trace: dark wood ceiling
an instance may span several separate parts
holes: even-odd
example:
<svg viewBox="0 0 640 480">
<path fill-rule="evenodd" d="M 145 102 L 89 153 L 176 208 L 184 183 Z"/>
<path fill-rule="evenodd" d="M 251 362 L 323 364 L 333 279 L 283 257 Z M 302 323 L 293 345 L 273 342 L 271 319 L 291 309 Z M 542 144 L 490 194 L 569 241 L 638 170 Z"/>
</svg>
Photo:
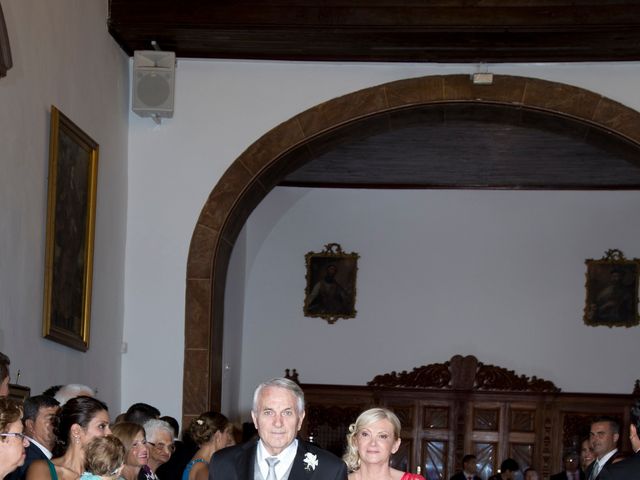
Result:
<svg viewBox="0 0 640 480">
<path fill-rule="evenodd" d="M 226 1 L 198 0 L 109 0 L 108 30 L 130 56 L 136 50 L 160 49 L 175 52 L 178 58 L 257 59 L 312 61 L 519 62 L 640 61 L 640 1 L 616 0 L 479 0 L 403 1 L 305 0 Z M 569 119 L 542 118 L 533 112 L 449 107 L 418 109 L 403 120 L 377 117 L 328 135 L 310 145 L 316 158 L 285 178 L 282 185 L 379 187 L 383 188 L 591 188 L 640 189 L 640 151 L 637 146 Z"/>
<path fill-rule="evenodd" d="M 111 34 L 130 56 L 136 50 L 152 50 L 154 40 L 162 50 L 174 51 L 179 58 L 217 58 L 334 61 L 487 62 L 590 61 L 617 60 L 640 60 L 640 2 L 627 0 L 442 0 L 438 1 L 330 0 L 317 1 L 301 0 L 227 1 L 215 0 L 110 0 L 108 27 Z"/>
</svg>

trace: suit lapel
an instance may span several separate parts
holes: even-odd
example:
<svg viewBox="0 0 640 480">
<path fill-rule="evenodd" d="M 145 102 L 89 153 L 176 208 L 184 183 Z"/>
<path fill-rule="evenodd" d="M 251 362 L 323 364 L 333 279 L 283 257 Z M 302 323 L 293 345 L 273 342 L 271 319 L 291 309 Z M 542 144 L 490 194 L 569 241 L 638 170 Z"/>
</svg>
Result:
<svg viewBox="0 0 640 480">
<path fill-rule="evenodd" d="M 238 479 L 254 480 L 254 468 L 256 460 L 257 441 L 245 444 L 246 447 L 238 458 L 237 469 Z"/>
<path fill-rule="evenodd" d="M 298 445 L 297 452 L 292 465 L 289 477 L 289 480 L 312 480 L 315 470 L 306 470 L 305 467 L 304 460 L 305 456 L 308 451 L 306 444 L 300 440 L 298 440 Z"/>
</svg>

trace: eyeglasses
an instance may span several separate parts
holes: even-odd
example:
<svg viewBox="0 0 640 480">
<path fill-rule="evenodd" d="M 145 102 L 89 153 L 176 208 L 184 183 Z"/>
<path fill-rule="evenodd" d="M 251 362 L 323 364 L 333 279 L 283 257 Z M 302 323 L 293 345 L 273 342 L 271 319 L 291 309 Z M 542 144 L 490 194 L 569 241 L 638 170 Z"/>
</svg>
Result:
<svg viewBox="0 0 640 480">
<path fill-rule="evenodd" d="M 155 443 L 147 441 L 147 444 L 153 446 L 155 449 L 160 450 L 167 450 L 171 453 L 175 452 L 176 447 L 174 443 L 169 444 L 159 443 Z"/>
<path fill-rule="evenodd" d="M 9 432 L 7 433 L 0 433 L 0 437 L 16 437 L 20 439 L 23 443 L 26 439 L 28 442 L 28 438 L 23 433 L 13 432 Z"/>
</svg>

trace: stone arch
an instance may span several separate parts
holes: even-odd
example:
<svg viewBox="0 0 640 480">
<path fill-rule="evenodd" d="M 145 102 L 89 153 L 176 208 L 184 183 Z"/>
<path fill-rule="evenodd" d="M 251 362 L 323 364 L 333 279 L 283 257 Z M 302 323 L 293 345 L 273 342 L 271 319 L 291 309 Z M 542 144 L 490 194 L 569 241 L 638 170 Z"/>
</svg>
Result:
<svg viewBox="0 0 640 480">
<path fill-rule="evenodd" d="M 608 132 L 640 149 L 640 113 L 603 96 L 574 86 L 532 78 L 496 75 L 492 85 L 474 85 L 467 74 L 423 77 L 396 81 L 355 92 L 326 102 L 309 109 L 273 128 L 253 144 L 232 163 L 211 192 L 200 214 L 191 239 L 187 265 L 183 397 L 183 417 L 185 421 L 205 410 L 220 408 L 222 360 L 222 335 L 226 276 L 230 255 L 237 236 L 250 213 L 281 179 L 314 157 L 307 145 L 330 132 L 348 131 L 350 126 L 382 114 L 394 112 L 401 116 L 403 109 L 430 105 L 454 103 L 492 104 L 539 111 L 554 117 L 560 116 L 577 120 L 592 128 Z"/>
</svg>

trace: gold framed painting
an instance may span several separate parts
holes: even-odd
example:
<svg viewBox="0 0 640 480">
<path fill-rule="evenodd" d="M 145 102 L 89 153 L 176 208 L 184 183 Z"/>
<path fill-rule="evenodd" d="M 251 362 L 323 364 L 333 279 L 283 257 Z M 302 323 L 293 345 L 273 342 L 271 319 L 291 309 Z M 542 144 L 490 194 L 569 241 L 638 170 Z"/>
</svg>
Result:
<svg viewBox="0 0 640 480">
<path fill-rule="evenodd" d="M 96 201 L 98 157 L 98 144 L 53 105 L 51 111 L 50 148 L 45 263 L 43 337 L 81 351 L 89 349 L 94 236 Z"/>
<path fill-rule="evenodd" d="M 305 316 L 321 318 L 327 320 L 329 324 L 333 324 L 340 318 L 355 318 L 357 312 L 355 308 L 357 263 L 359 257 L 358 253 L 344 253 L 340 245 L 336 243 L 326 244 L 324 251 L 316 253 L 310 251 L 305 255 L 307 272 L 306 279 L 305 299 L 303 308 Z"/>
<path fill-rule="evenodd" d="M 598 260 L 590 259 L 584 260 L 587 266 L 586 279 L 586 302 L 583 321 L 586 325 L 595 326 L 619 326 L 630 327 L 640 324 L 640 317 L 638 313 L 638 292 L 640 273 L 640 259 L 628 260 L 619 249 L 611 249 L 606 251 L 602 259 Z"/>
</svg>

